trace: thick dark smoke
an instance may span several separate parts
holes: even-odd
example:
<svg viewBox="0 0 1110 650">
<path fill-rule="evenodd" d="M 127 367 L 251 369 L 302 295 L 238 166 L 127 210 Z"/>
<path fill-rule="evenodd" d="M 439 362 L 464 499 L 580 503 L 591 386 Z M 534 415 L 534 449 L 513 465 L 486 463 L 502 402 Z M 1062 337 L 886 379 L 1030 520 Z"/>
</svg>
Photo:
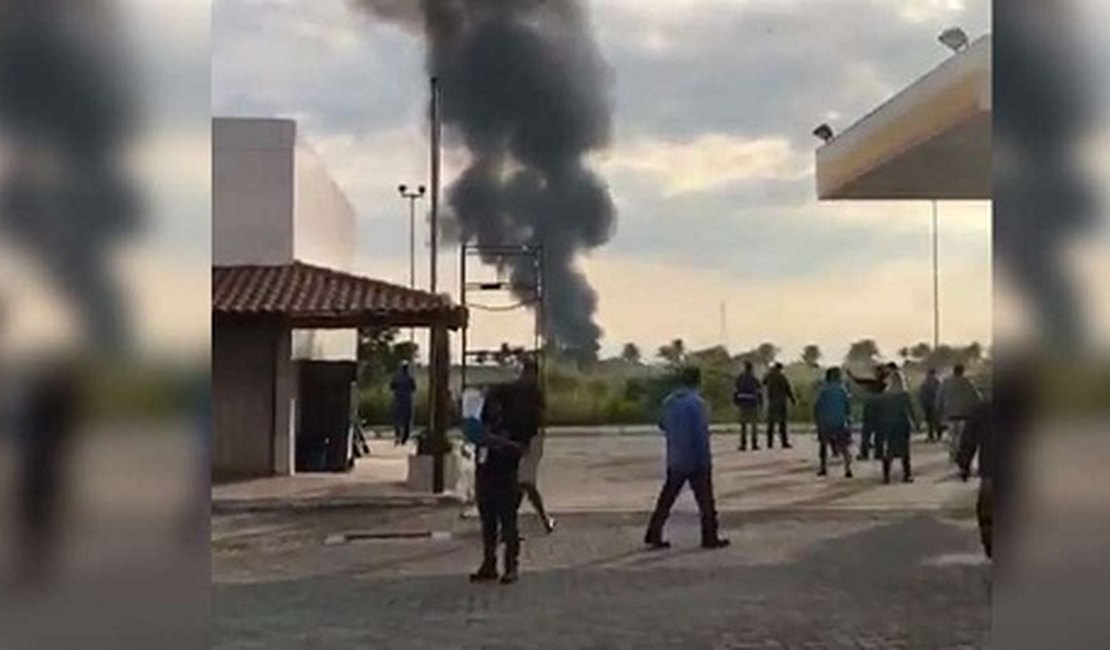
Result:
<svg viewBox="0 0 1110 650">
<path fill-rule="evenodd" d="M 402 0 L 361 0 L 357 3 L 378 17 L 422 30 L 428 42 L 428 70 L 441 81 L 444 125 L 469 150 L 470 164 L 446 194 L 455 222 L 451 228 L 459 237 L 486 247 L 535 243 L 543 246 L 547 335 L 559 347 L 591 354 L 597 351 L 602 331 L 594 320 L 598 297 L 575 263 L 577 254 L 606 244 L 614 231 L 615 211 L 607 186 L 586 164 L 586 155 L 609 144 L 611 131 L 610 74 L 593 38 L 587 16 L 579 0 L 425 0 L 419 4 Z M 534 274 L 529 259 L 503 260 L 491 255 L 484 261 L 502 266 L 516 283 L 530 284 Z"/>
<path fill-rule="evenodd" d="M 1078 349 L 1087 338 L 1085 318 L 1074 280 L 1066 270 L 1067 247 L 1093 224 L 1094 197 L 1081 172 L 1078 150 L 1089 130 L 1091 117 L 1084 77 L 1074 39 L 1069 36 L 1071 18 L 1062 3 L 1044 3 L 1037 0 L 1009 0 L 1003 10 L 996 11 L 994 23 L 993 110 L 995 164 L 994 169 L 994 251 L 1001 270 L 1013 278 L 1032 304 L 1040 335 L 1053 350 Z"/>
<path fill-rule="evenodd" d="M 90 343 L 107 353 L 121 351 L 128 338 L 121 295 L 108 267 L 110 248 L 137 225 L 136 205 L 122 171 L 121 147 L 130 124 L 128 97 L 111 51 L 111 15 L 106 5 L 96 0 L 81 2 L 0 0 L 0 138 L 7 168 L 0 179 L 0 226 L 8 237 L 41 260 L 65 295 L 75 304 Z"/>
</svg>

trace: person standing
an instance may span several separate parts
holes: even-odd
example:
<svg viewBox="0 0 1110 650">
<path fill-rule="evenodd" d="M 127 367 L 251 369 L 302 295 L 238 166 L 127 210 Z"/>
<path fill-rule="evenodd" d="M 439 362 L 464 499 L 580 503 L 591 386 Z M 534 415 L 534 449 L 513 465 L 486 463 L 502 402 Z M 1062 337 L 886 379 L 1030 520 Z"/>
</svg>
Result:
<svg viewBox="0 0 1110 650">
<path fill-rule="evenodd" d="M 880 425 L 879 397 L 885 389 L 887 368 L 880 365 L 875 367 L 875 378 L 869 378 L 859 377 L 848 371 L 849 378 L 864 390 L 863 407 L 860 447 L 858 460 L 865 461 L 870 459 L 872 448 L 874 448 L 876 461 L 883 457 L 883 443 Z"/>
<path fill-rule="evenodd" d="M 940 417 L 948 424 L 949 432 L 949 449 L 951 460 L 955 462 L 961 443 L 960 438 L 966 421 L 982 402 L 982 397 L 978 390 L 965 374 L 965 368 L 961 363 L 953 367 L 953 375 L 943 381 L 938 392 L 937 407 Z"/>
<path fill-rule="evenodd" d="M 390 383 L 390 388 L 393 395 L 393 404 L 392 411 L 394 430 L 394 445 L 406 445 L 411 434 L 414 408 L 414 395 L 416 391 L 416 384 L 411 374 L 409 363 L 405 362 L 399 366 Z"/>
<path fill-rule="evenodd" d="M 524 429 L 524 437 L 529 440 L 520 465 L 517 510 L 526 496 L 541 520 L 546 533 L 550 534 L 555 529 L 555 521 L 546 511 L 542 496 L 538 489 L 538 469 L 543 453 L 544 440 L 542 423 L 545 403 L 542 391 L 539 384 L 539 372 L 537 363 L 530 360 L 525 363 L 521 378 L 516 387 L 513 403 L 513 411 L 518 412 L 519 426 Z"/>
<path fill-rule="evenodd" d="M 517 524 L 519 500 L 519 466 L 521 457 L 529 442 L 537 420 L 529 420 L 536 410 L 525 398 L 539 387 L 528 386 L 523 378 L 511 383 L 494 385 L 487 393 L 482 410 L 482 422 L 484 430 L 477 453 L 477 466 L 475 472 L 475 488 L 482 533 L 483 560 L 479 569 L 469 577 L 472 582 L 498 581 L 497 562 L 497 551 L 499 540 L 504 540 L 504 572 L 499 579 L 504 585 L 518 581 L 520 539 Z"/>
<path fill-rule="evenodd" d="M 993 558 L 993 538 L 994 508 L 993 504 L 994 454 L 994 443 L 995 431 L 992 405 L 985 400 L 975 408 L 967 420 L 960 443 L 957 461 L 962 479 L 966 481 L 970 478 L 972 462 L 977 454 L 979 458 L 979 473 L 980 483 L 976 511 L 981 543 L 985 554 L 988 558 Z"/>
<path fill-rule="evenodd" d="M 909 483 L 913 482 L 910 448 L 912 431 L 921 429 L 910 397 L 905 387 L 905 381 L 901 373 L 896 372 L 889 375 L 889 386 L 886 393 L 881 397 L 880 406 L 882 435 L 884 440 L 884 447 L 882 459 L 883 483 L 890 483 L 891 466 L 894 458 L 901 458 L 903 474 L 903 482 Z"/>
<path fill-rule="evenodd" d="M 733 400 L 739 411 L 740 435 L 739 451 L 746 451 L 748 447 L 748 438 L 749 432 L 751 437 L 751 449 L 759 451 L 758 438 L 758 432 L 759 412 L 762 405 L 762 387 L 754 372 L 753 365 L 750 361 L 746 361 L 743 366 L 743 370 L 736 379 Z"/>
<path fill-rule="evenodd" d="M 927 442 L 935 442 L 940 440 L 941 431 L 940 420 L 937 409 L 937 398 L 940 386 L 940 382 L 935 368 L 929 367 L 925 378 L 919 389 L 918 397 L 921 405 L 927 430 Z"/>
<path fill-rule="evenodd" d="M 783 449 L 791 449 L 792 445 L 789 440 L 787 427 L 789 406 L 796 403 L 796 398 L 791 384 L 785 375 L 782 363 L 775 363 L 764 379 L 763 383 L 766 390 L 767 406 L 767 443 L 768 449 L 773 448 L 775 427 L 779 429 L 780 442 Z"/>
<path fill-rule="evenodd" d="M 850 396 L 842 381 L 840 369 L 835 367 L 827 369 L 825 381 L 818 390 L 814 405 L 814 418 L 818 432 L 820 469 L 817 476 L 826 476 L 829 449 L 844 459 L 845 478 L 852 478 L 850 445 L 851 441 L 850 427 L 851 415 L 851 403 Z"/>
<path fill-rule="evenodd" d="M 663 537 L 663 530 L 671 509 L 683 486 L 689 483 L 698 505 L 701 522 L 701 546 L 710 550 L 729 546 L 729 540 L 720 537 L 712 484 L 712 466 L 708 406 L 698 392 L 701 380 L 700 370 L 696 367 L 687 367 L 681 371 L 682 385 L 664 400 L 660 426 L 666 437 L 666 479 L 660 493 L 645 535 L 645 544 L 652 549 L 670 548 L 670 544 Z"/>
</svg>

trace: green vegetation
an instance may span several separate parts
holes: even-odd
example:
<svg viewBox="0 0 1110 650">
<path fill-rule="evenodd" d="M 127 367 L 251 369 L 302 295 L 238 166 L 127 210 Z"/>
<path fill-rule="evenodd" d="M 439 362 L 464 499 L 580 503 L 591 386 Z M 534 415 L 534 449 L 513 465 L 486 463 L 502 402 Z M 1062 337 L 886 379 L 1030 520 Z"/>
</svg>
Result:
<svg viewBox="0 0 1110 650">
<path fill-rule="evenodd" d="M 734 354 L 722 346 L 690 351 L 681 339 L 675 339 L 657 349 L 656 359 L 646 362 L 636 344 L 626 344 L 617 357 L 597 360 L 583 359 L 582 354 L 549 352 L 546 361 L 547 422 L 552 425 L 619 425 L 656 423 L 663 398 L 677 385 L 675 369 L 690 363 L 702 369 L 702 393 L 710 404 L 713 422 L 724 423 L 736 420 L 732 400 L 733 384 L 745 361 L 751 361 L 760 377 L 775 361 L 783 362 L 785 374 L 793 385 L 799 401 L 789 411 L 791 421 L 808 423 L 816 390 L 823 376 L 822 353 L 817 345 L 807 345 L 797 360 L 782 359 L 780 347 L 766 341 L 749 350 Z M 380 333 L 361 347 L 365 352 L 361 409 L 364 420 L 378 426 L 389 425 L 391 396 L 388 387 L 390 374 L 411 350 L 398 350 L 392 334 Z M 901 349 L 899 356 L 913 387 L 918 385 L 930 365 L 946 372 L 954 363 L 965 363 L 973 375 L 986 376 L 990 363 L 981 346 L 974 344 L 965 348 L 941 346 L 935 351 L 924 343 Z M 864 375 L 884 356 L 873 340 L 853 342 L 843 363 Z M 426 369 L 418 368 L 414 371 L 419 387 L 416 418 L 419 425 L 427 421 Z M 509 368 L 521 351 L 502 345 L 502 353 L 489 360 L 495 366 Z"/>
</svg>

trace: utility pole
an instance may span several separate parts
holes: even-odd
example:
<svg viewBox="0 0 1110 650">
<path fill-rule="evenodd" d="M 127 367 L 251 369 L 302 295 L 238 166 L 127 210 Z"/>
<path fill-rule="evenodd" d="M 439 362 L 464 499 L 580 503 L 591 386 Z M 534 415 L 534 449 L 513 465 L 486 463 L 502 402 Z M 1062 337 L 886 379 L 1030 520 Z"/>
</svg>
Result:
<svg viewBox="0 0 1110 650">
<path fill-rule="evenodd" d="M 722 301 L 720 304 L 720 344 L 727 349 L 728 348 L 727 321 L 727 307 L 726 302 Z"/>
<path fill-rule="evenodd" d="M 439 81 L 437 77 L 431 77 L 431 86 L 430 114 L 431 122 L 431 146 L 430 179 L 431 183 L 430 214 L 430 292 L 435 294 L 438 289 L 437 257 L 438 253 L 438 219 L 440 192 L 441 136 L 440 94 Z"/>
<path fill-rule="evenodd" d="M 447 451 L 447 383 L 450 372 L 449 347 L 446 328 L 434 327 L 429 337 L 430 399 L 430 430 L 432 441 L 433 467 L 433 493 L 442 494 L 445 488 L 445 458 Z M 438 217 L 440 193 L 441 127 L 439 79 L 433 76 L 430 81 L 430 143 L 431 147 L 430 176 L 430 293 L 436 294 L 438 290 Z"/>
<path fill-rule="evenodd" d="M 938 201 L 932 200 L 932 263 L 933 285 L 933 349 L 936 350 L 940 344 L 940 309 L 939 286 L 939 261 L 938 212 Z"/>
<path fill-rule="evenodd" d="M 419 185 L 415 191 L 410 190 L 408 185 L 402 184 L 397 187 L 401 197 L 409 202 L 409 288 L 415 290 L 416 286 L 415 273 L 416 238 L 415 235 L 415 210 L 416 202 L 425 196 L 427 188 L 423 185 Z M 410 343 L 415 343 L 415 328 L 410 328 Z"/>
</svg>

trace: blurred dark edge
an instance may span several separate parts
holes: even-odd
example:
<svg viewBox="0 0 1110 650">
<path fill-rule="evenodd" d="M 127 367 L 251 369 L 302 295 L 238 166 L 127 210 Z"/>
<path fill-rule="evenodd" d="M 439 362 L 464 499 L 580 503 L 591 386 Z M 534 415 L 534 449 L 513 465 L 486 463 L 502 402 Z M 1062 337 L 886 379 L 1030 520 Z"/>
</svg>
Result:
<svg viewBox="0 0 1110 650">
<path fill-rule="evenodd" d="M 1103 595 L 1110 582 L 1104 555 L 1110 541 L 1110 519 L 1108 515 L 1106 411 L 1110 401 L 1110 377 L 1105 349 L 1098 348 L 1090 314 L 1096 308 L 1081 291 L 1069 258 L 1072 245 L 1098 231 L 1103 213 L 1095 192 L 1100 181 L 1082 164 L 1082 148 L 1105 127 L 1105 110 L 1092 91 L 1105 81 L 1079 28 L 1087 0 L 1006 0 L 994 3 L 993 131 L 994 183 L 993 253 L 996 277 L 1006 276 L 1030 308 L 1029 335 L 1020 340 L 996 341 L 995 392 L 992 408 L 996 452 L 993 503 L 995 545 L 993 647 L 1017 650 L 1026 648 L 1083 649 L 1107 647 L 1110 631 Z"/>
</svg>

